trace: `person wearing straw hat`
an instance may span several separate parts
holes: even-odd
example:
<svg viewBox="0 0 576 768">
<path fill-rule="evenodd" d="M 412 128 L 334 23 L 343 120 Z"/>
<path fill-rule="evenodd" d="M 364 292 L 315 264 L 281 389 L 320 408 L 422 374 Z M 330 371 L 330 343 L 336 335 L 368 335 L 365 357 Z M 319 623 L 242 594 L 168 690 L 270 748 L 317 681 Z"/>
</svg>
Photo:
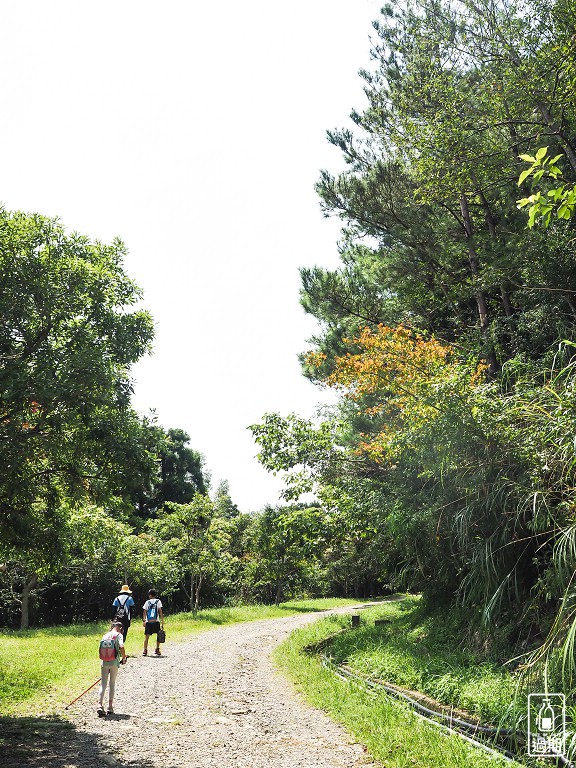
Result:
<svg viewBox="0 0 576 768">
<path fill-rule="evenodd" d="M 127 584 L 123 585 L 119 594 L 113 601 L 113 606 L 115 609 L 114 619 L 121 622 L 123 628 L 122 632 L 123 638 L 123 642 L 125 642 L 128 633 L 128 629 L 131 623 L 131 608 L 136 605 L 132 597 L 132 592 Z"/>
</svg>

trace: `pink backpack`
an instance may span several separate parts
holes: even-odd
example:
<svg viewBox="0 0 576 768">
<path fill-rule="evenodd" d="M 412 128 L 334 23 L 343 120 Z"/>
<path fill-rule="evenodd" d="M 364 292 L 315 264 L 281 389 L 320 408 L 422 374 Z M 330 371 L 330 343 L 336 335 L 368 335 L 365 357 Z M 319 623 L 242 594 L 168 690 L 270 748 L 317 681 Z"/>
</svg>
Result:
<svg viewBox="0 0 576 768">
<path fill-rule="evenodd" d="M 117 642 L 117 639 L 121 634 L 115 631 L 111 631 L 106 633 L 100 641 L 99 648 L 99 659 L 105 662 L 111 662 L 116 660 L 119 652 L 119 646 Z"/>
</svg>

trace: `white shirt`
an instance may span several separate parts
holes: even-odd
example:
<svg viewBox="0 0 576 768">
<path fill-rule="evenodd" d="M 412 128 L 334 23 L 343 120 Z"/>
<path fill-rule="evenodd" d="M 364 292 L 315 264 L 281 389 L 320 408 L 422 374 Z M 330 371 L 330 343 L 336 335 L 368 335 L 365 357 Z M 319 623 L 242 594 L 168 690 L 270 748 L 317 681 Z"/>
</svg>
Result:
<svg viewBox="0 0 576 768">
<path fill-rule="evenodd" d="M 152 600 L 148 599 L 143 606 L 143 610 L 146 614 L 149 607 L 156 601 L 157 614 L 157 618 L 153 621 L 160 621 L 160 610 L 163 606 L 161 600 L 157 598 L 153 598 Z M 147 623 L 149 621 L 146 617 Z"/>
</svg>

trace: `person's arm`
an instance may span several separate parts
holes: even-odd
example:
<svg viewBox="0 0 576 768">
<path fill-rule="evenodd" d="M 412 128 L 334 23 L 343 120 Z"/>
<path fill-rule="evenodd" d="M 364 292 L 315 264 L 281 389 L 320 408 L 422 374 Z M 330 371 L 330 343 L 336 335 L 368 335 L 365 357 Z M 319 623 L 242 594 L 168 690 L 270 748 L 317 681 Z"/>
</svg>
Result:
<svg viewBox="0 0 576 768">
<path fill-rule="evenodd" d="M 125 665 L 127 658 L 125 651 L 124 644 L 122 638 L 122 636 L 119 636 L 119 647 L 121 654 L 122 658 L 120 663 Z"/>
<path fill-rule="evenodd" d="M 159 614 L 161 622 L 161 627 L 163 630 L 164 626 L 164 617 L 162 608 L 160 605 L 159 610 Z"/>
<path fill-rule="evenodd" d="M 146 622 L 146 615 L 147 603 L 145 603 L 143 607 L 143 623 L 145 626 Z"/>
</svg>

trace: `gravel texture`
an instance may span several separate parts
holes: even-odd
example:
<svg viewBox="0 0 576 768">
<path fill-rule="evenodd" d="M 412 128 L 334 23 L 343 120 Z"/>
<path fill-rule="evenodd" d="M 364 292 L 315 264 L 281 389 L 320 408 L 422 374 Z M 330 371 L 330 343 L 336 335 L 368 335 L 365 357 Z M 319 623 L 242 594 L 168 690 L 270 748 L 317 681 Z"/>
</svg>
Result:
<svg viewBox="0 0 576 768">
<path fill-rule="evenodd" d="M 193 636 L 186 642 L 170 645 L 167 621 L 168 642 L 163 648 L 163 655 L 132 658 L 119 671 L 114 704 L 115 715 L 100 719 L 96 713 L 96 693 L 90 692 L 69 710 L 72 728 L 61 722 L 31 724 L 37 742 L 34 752 L 8 762 L 6 766 L 33 766 L 37 768 L 100 768 L 107 765 L 128 768 L 347 768 L 376 766 L 363 747 L 323 713 L 305 704 L 290 682 L 280 675 L 270 660 L 270 651 L 293 630 L 317 619 L 319 614 L 304 614 L 299 616 L 230 625 Z"/>
</svg>

